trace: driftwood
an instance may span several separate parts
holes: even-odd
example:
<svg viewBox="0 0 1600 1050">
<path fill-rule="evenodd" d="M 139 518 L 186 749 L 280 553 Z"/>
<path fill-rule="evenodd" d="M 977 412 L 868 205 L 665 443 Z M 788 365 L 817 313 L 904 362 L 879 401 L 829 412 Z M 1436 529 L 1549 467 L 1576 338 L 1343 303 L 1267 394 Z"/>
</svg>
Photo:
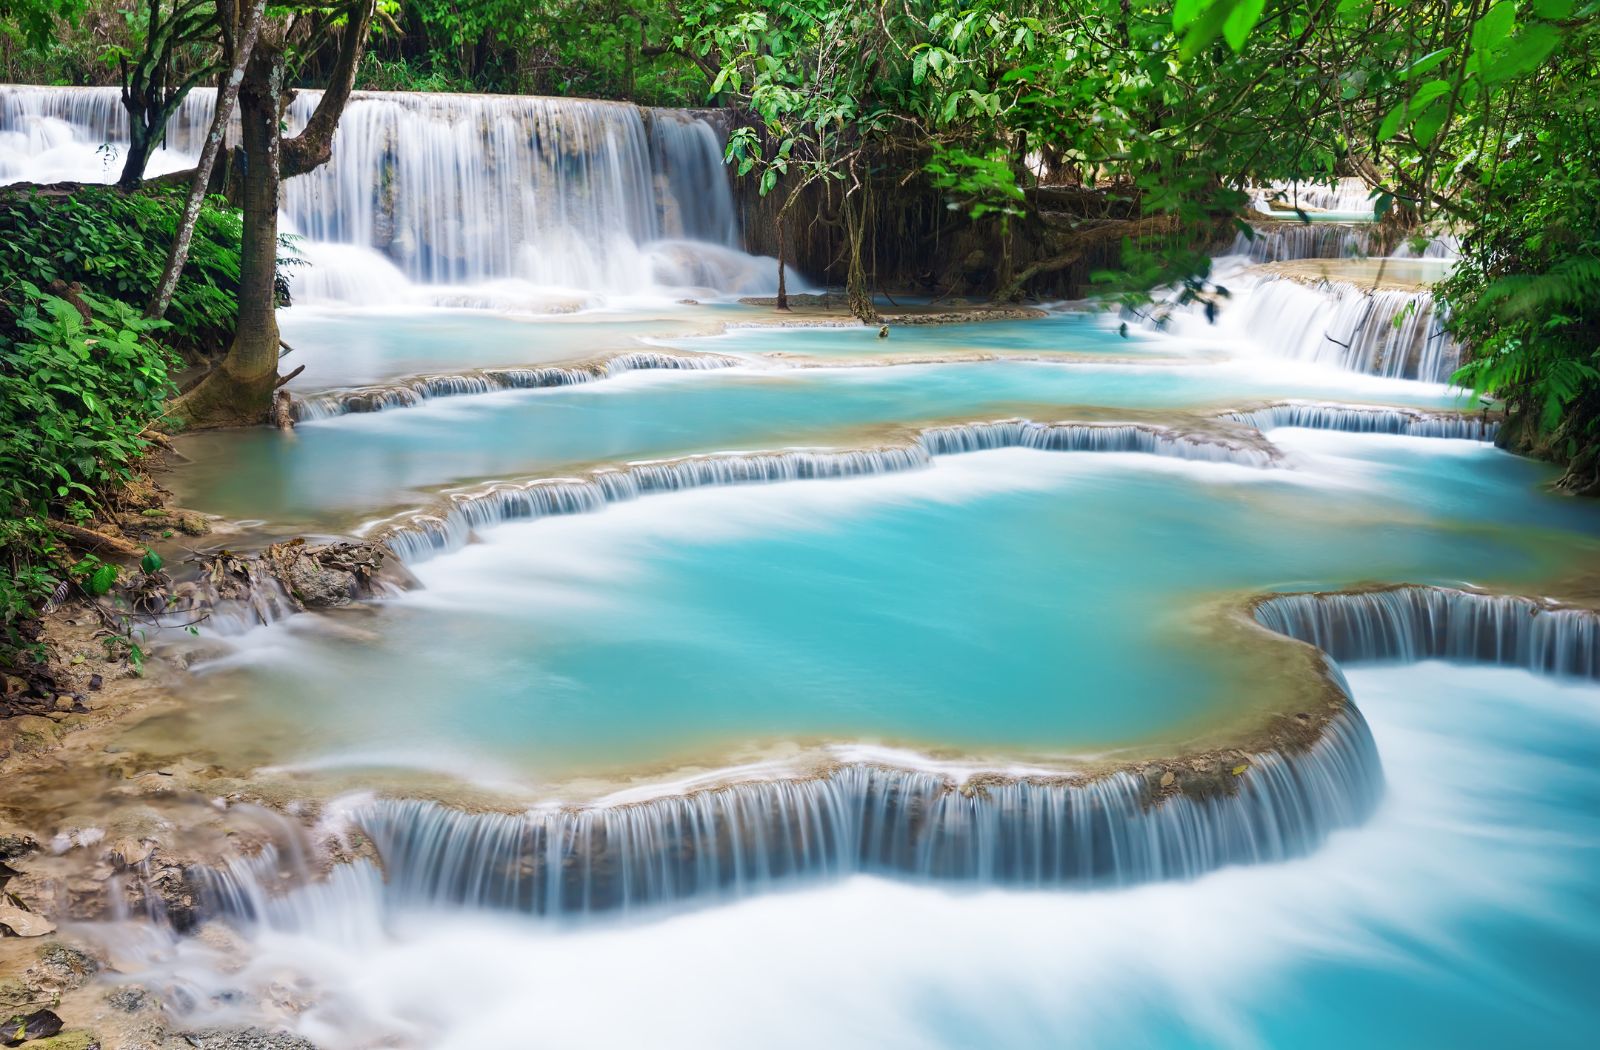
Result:
<svg viewBox="0 0 1600 1050">
<path fill-rule="evenodd" d="M 72 545 L 80 549 L 93 552 L 108 552 L 117 556 L 137 558 L 142 557 L 145 552 L 143 547 L 121 538 L 112 536 L 87 528 L 51 519 L 49 525 Z"/>
</svg>

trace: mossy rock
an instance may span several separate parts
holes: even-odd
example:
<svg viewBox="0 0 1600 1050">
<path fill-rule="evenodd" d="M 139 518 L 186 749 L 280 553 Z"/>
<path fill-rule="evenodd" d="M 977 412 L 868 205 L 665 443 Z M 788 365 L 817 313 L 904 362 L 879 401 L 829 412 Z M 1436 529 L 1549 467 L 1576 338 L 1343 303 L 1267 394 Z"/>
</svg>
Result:
<svg viewBox="0 0 1600 1050">
<path fill-rule="evenodd" d="M 89 1050 L 100 1047 L 99 1039 L 92 1033 L 86 1030 L 62 1031 L 54 1036 L 24 1044 L 30 1050 Z"/>
</svg>

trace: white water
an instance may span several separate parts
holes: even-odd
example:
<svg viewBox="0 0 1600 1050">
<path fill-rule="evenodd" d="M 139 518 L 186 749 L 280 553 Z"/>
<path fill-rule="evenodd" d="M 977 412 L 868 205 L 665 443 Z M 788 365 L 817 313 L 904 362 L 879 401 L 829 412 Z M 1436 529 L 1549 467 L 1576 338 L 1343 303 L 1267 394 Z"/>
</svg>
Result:
<svg viewBox="0 0 1600 1050">
<path fill-rule="evenodd" d="M 1240 272 L 1222 267 L 1217 278 L 1231 294 L 1218 300 L 1215 322 L 1206 316 L 1200 305 L 1161 311 L 1153 322 L 1189 339 L 1220 338 L 1257 348 L 1262 353 L 1385 377 L 1446 383 L 1458 365 L 1460 352 L 1445 330 L 1430 291 L 1368 288 L 1353 282 L 1331 279 L 1313 288 L 1287 277 Z"/>
<path fill-rule="evenodd" d="M 775 262 L 743 253 L 719 131 L 704 114 L 595 101 L 498 96 L 356 93 L 342 117 L 330 163 L 283 184 L 283 232 L 302 237 L 304 265 L 291 268 L 289 281 L 298 300 L 374 306 L 429 303 L 548 313 L 590 305 L 594 294 L 615 298 L 769 294 L 776 286 Z M 0 182 L 111 181 L 117 176 L 128 134 L 116 88 L 0 88 Z M 171 121 L 165 147 L 151 160 L 151 175 L 192 166 L 209 124 L 215 92 L 195 89 Z M 320 93 L 301 90 L 288 112 L 290 134 L 310 116 Z"/>
<path fill-rule="evenodd" d="M 151 960 L 130 975 L 163 992 L 191 1021 L 238 1019 L 242 1010 L 219 992 L 293 986 L 302 1012 L 279 1016 L 328 1048 L 394 1046 L 457 1050 L 486 1046 L 843 1047 L 1099 1046 L 1252 1047 L 1583 1045 L 1589 1025 L 1543 991 L 1570 956 L 1543 957 L 1520 950 L 1519 933 L 1537 930 L 1581 954 L 1595 950 L 1595 908 L 1586 895 L 1593 854 L 1560 799 L 1596 797 L 1596 776 L 1586 762 L 1600 728 L 1600 698 L 1592 687 L 1559 686 L 1522 673 L 1429 665 L 1355 672 L 1350 677 L 1384 755 L 1390 792 L 1374 819 L 1294 863 L 1220 871 L 1197 881 L 1090 893 L 952 892 L 858 877 L 826 888 L 768 896 L 652 922 L 564 929 L 494 913 L 420 907 L 385 908 L 372 872 L 345 868 L 330 887 L 284 902 L 275 925 L 251 931 L 242 947 L 217 949 L 197 940 L 145 942 Z"/>
</svg>

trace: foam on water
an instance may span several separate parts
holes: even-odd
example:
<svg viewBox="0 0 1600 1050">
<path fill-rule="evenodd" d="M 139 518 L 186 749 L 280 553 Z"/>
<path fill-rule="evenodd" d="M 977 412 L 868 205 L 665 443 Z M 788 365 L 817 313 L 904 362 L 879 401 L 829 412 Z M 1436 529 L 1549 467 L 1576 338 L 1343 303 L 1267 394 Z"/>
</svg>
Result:
<svg viewBox="0 0 1600 1050">
<path fill-rule="evenodd" d="M 1577 975 L 1599 950 L 1600 915 L 1587 888 L 1600 873 L 1594 849 L 1600 789 L 1600 697 L 1593 688 L 1556 685 L 1524 674 L 1431 664 L 1350 674 L 1388 768 L 1388 798 L 1368 824 L 1336 835 L 1315 855 L 1287 864 L 1229 869 L 1194 881 L 1088 893 L 958 892 L 858 876 L 824 888 L 766 896 L 652 922 L 564 929 L 498 914 L 387 904 L 376 870 L 343 869 L 330 884 L 282 902 L 223 970 L 209 948 L 194 939 L 156 945 L 130 976 L 161 989 L 192 1020 L 239 1017 L 221 991 L 261 987 L 292 972 L 309 982 L 296 1028 L 333 1050 L 376 1041 L 440 1050 L 523 1043 L 532 1025 L 542 1046 L 973 1046 L 1213 1046 L 1404 1047 L 1443 1039 L 1457 1045 L 1584 1046 L 1597 1009 Z"/>
</svg>

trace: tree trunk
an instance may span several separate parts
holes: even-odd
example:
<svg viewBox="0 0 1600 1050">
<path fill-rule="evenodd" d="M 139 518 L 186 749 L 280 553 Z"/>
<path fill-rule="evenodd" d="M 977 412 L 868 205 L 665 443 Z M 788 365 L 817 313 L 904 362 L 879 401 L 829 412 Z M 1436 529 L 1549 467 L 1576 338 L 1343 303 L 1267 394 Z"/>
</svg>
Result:
<svg viewBox="0 0 1600 1050">
<path fill-rule="evenodd" d="M 125 108 L 128 112 L 130 140 L 118 182 L 120 188 L 130 190 L 138 186 L 142 180 L 154 143 L 146 125 L 145 110 L 137 102 L 125 102 Z"/>
<path fill-rule="evenodd" d="M 857 194 L 850 194 L 845 197 L 843 210 L 845 223 L 848 257 L 846 292 L 847 304 L 852 314 L 864 323 L 874 324 L 880 321 L 868 285 L 863 257 L 863 249 L 866 225 L 865 205 L 856 199 Z"/>
<path fill-rule="evenodd" d="M 248 0 L 249 6 L 243 13 L 242 25 L 219 9 L 219 19 L 230 56 L 227 75 L 219 86 L 213 121 L 192 179 L 189 193 L 174 238 L 162 278 L 146 310 L 146 317 L 160 320 L 169 305 L 187 258 L 194 231 L 216 160 L 220 152 L 260 26 L 266 0 Z"/>
<path fill-rule="evenodd" d="M 288 141 L 282 140 L 279 121 L 284 103 L 284 43 L 281 32 L 261 33 L 250 59 L 239 91 L 244 157 L 243 219 L 238 322 L 232 345 L 222 363 L 173 404 L 172 416 L 190 426 L 254 424 L 267 420 L 275 391 L 280 340 L 275 317 L 278 200 L 281 179 L 305 173 L 330 159 L 334 132 L 350 95 L 377 0 L 358 0 L 358 5 L 346 11 L 334 70 L 325 93 L 301 134 Z"/>
<path fill-rule="evenodd" d="M 266 419 L 277 380 L 279 333 L 275 318 L 277 237 L 281 150 L 279 104 L 283 91 L 284 57 L 280 43 L 262 40 L 253 48 L 239 92 L 242 135 L 246 168 L 243 183 L 243 226 L 239 288 L 239 314 L 234 339 L 222 363 L 175 403 L 172 415 L 190 425 L 256 424 Z"/>
<path fill-rule="evenodd" d="M 780 209 L 776 225 L 776 238 L 778 269 L 778 280 L 776 301 L 775 306 L 777 310 L 786 311 L 790 310 L 786 286 L 785 257 L 784 217 Z"/>
<path fill-rule="evenodd" d="M 340 49 L 327 88 L 307 124 L 297 136 L 283 143 L 282 177 L 287 178 L 308 173 L 331 159 L 332 140 L 353 87 L 376 6 L 376 0 L 361 0 L 358 6 L 348 12 L 346 24 L 340 36 Z"/>
</svg>

